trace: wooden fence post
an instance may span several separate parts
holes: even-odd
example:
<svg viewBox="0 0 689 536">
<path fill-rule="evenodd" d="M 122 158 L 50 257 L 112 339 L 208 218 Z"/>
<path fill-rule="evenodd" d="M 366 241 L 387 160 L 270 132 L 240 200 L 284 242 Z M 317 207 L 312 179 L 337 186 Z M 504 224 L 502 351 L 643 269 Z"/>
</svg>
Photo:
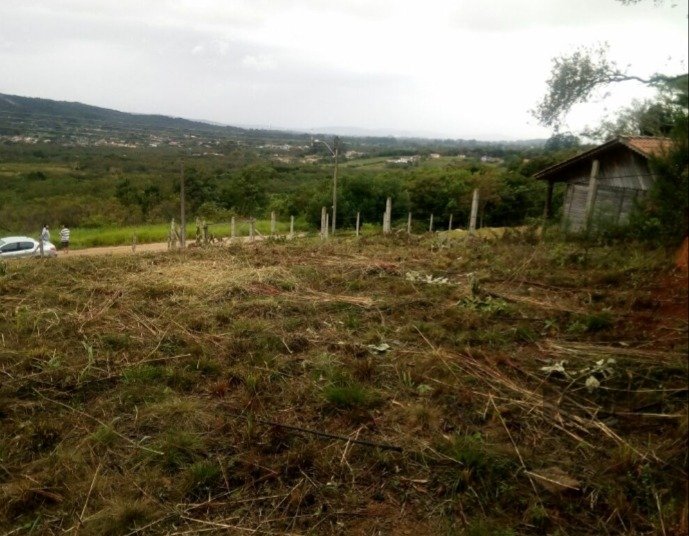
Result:
<svg viewBox="0 0 689 536">
<path fill-rule="evenodd" d="M 356 215 L 356 237 L 359 237 L 360 227 L 360 212 L 357 212 Z"/>
<path fill-rule="evenodd" d="M 330 218 L 330 214 L 326 212 L 325 216 L 324 239 L 328 239 L 329 234 Z"/>
<path fill-rule="evenodd" d="M 321 234 L 321 239 L 325 239 L 326 235 L 326 207 L 322 206 L 321 217 L 321 229 L 320 236 Z"/>
<path fill-rule="evenodd" d="M 236 236 L 236 227 L 235 216 L 232 216 L 231 220 L 230 229 L 230 239 L 233 240 Z"/>
<path fill-rule="evenodd" d="M 135 233 L 133 236 L 132 246 L 132 250 L 133 254 L 136 250 L 137 242 L 137 236 Z"/>
<path fill-rule="evenodd" d="M 290 217 L 290 227 L 289 238 L 293 238 L 294 236 L 294 217 L 292 214 Z"/>
<path fill-rule="evenodd" d="M 271 211 L 271 225 L 270 236 L 274 236 L 276 232 L 276 215 L 274 211 Z"/>
<path fill-rule="evenodd" d="M 597 196 L 599 167 L 599 160 L 595 159 L 592 163 L 586 204 L 585 209 L 585 230 L 589 231 L 592 225 L 592 223 L 594 212 L 595 201 Z"/>
<path fill-rule="evenodd" d="M 471 209 L 469 227 L 469 232 L 474 232 L 476 229 L 476 220 L 478 208 L 479 198 L 479 190 L 477 187 L 473 192 Z"/>
<path fill-rule="evenodd" d="M 452 230 L 453 218 L 453 214 L 450 214 L 448 226 L 448 231 L 450 231 Z"/>
<path fill-rule="evenodd" d="M 412 213 L 410 212 L 408 213 L 407 228 L 407 234 L 410 235 L 411 235 L 412 217 Z"/>
<path fill-rule="evenodd" d="M 255 238 L 255 220 L 252 216 L 250 219 L 250 241 L 253 242 Z"/>
<path fill-rule="evenodd" d="M 433 214 L 430 215 L 429 232 L 433 232 Z"/>
</svg>

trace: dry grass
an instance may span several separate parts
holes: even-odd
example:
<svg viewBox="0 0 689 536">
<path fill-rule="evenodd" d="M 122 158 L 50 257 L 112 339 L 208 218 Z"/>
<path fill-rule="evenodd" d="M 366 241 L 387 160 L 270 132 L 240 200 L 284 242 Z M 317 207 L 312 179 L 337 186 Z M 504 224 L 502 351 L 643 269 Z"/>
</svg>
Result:
<svg viewBox="0 0 689 536">
<path fill-rule="evenodd" d="M 608 249 L 588 250 L 583 265 L 576 244 L 534 242 L 532 237 L 506 233 L 504 238 L 455 237 L 452 241 L 401 238 L 256 244 L 190 252 L 5 264 L 0 280 L 0 528 L 5 534 L 546 534 L 679 534 L 687 530 L 687 306 L 686 277 L 672 273 L 664 253 Z"/>
</svg>

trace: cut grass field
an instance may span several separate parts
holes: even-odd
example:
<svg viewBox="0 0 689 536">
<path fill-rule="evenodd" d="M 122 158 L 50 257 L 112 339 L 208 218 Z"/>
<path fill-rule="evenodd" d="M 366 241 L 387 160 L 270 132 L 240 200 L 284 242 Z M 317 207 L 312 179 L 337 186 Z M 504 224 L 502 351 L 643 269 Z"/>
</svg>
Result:
<svg viewBox="0 0 689 536">
<path fill-rule="evenodd" d="M 621 247 L 583 249 L 574 243 L 539 242 L 525 231 L 487 240 L 469 237 L 372 237 L 324 242 L 276 240 L 183 252 L 4 263 L 0 269 L 0 529 L 5 534 L 446 534 L 489 535 L 550 534 L 680 534 L 687 529 L 687 274 L 676 273 L 665 251 Z"/>
</svg>

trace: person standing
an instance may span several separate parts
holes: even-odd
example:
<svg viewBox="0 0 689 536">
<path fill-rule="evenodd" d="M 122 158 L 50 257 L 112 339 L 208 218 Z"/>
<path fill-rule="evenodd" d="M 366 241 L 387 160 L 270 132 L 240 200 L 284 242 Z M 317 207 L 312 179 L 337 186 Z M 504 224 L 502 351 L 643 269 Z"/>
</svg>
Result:
<svg viewBox="0 0 689 536">
<path fill-rule="evenodd" d="M 49 229 L 47 224 L 44 224 L 40 235 L 39 244 L 39 248 L 40 256 L 43 257 L 44 255 L 44 247 L 46 241 L 47 243 L 50 239 L 50 234 Z"/>
<path fill-rule="evenodd" d="M 70 236 L 70 232 L 69 228 L 65 225 L 63 225 L 60 231 L 60 241 L 61 249 L 68 253 L 69 249 Z"/>
</svg>

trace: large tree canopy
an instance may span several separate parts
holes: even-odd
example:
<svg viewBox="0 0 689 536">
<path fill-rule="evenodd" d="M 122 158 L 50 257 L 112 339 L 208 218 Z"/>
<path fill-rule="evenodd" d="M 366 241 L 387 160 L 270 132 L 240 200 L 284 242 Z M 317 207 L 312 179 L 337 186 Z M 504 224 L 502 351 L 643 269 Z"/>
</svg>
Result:
<svg viewBox="0 0 689 536">
<path fill-rule="evenodd" d="M 554 58 L 550 77 L 547 83 L 547 91 L 542 101 L 538 104 L 533 113 L 540 123 L 558 130 L 563 120 L 574 105 L 588 101 L 595 91 L 608 85 L 621 82 L 634 81 L 659 88 L 666 88 L 687 75 L 671 76 L 657 74 L 644 78 L 628 73 L 607 57 L 607 43 L 594 48 L 582 47 L 570 54 Z"/>
</svg>

